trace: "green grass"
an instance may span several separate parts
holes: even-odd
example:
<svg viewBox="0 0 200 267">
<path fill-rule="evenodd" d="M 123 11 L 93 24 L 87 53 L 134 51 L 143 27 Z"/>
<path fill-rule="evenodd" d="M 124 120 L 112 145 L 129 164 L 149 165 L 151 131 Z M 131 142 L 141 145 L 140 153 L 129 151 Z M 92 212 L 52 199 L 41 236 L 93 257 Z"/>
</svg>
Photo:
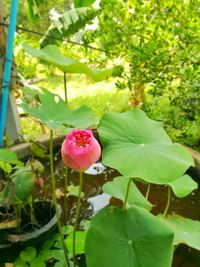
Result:
<svg viewBox="0 0 200 267">
<path fill-rule="evenodd" d="M 83 105 L 87 105 L 96 112 L 100 118 L 104 113 L 108 111 L 112 112 L 122 112 L 126 110 L 130 109 L 129 102 L 129 91 L 125 90 L 121 91 L 117 91 L 114 80 L 113 79 L 109 79 L 105 81 L 97 83 L 94 83 L 89 79 L 82 75 L 71 75 L 67 77 L 70 80 L 67 82 L 68 102 L 70 107 L 74 109 L 79 107 Z M 43 87 L 57 94 L 64 99 L 63 78 L 62 76 L 56 76 L 45 80 L 38 84 L 39 87 Z"/>
</svg>

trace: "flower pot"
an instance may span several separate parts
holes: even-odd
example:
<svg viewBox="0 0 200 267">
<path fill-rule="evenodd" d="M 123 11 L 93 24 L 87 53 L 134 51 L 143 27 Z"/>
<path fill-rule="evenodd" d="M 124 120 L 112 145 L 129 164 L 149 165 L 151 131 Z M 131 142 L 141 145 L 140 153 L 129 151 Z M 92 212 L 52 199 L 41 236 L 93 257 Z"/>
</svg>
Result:
<svg viewBox="0 0 200 267">
<path fill-rule="evenodd" d="M 3 241 L 0 242 L 0 264 L 3 262 L 14 259 L 18 252 L 24 248 L 28 246 L 32 246 L 39 247 L 45 241 L 53 236 L 57 231 L 57 218 L 55 214 L 55 207 L 52 202 L 44 200 L 46 201 L 36 201 L 34 204 L 35 219 L 39 222 L 40 227 L 34 230 L 30 228 L 25 231 L 18 233 L 15 229 L 7 230 L 3 230 L 1 234 L 1 238 L 3 235 Z M 27 218 L 23 218 L 24 214 L 22 214 L 22 221 L 24 220 L 23 224 L 27 224 Z M 58 206 L 59 214 L 60 216 L 62 211 L 61 206 Z M 24 225 L 22 229 L 25 229 Z"/>
</svg>

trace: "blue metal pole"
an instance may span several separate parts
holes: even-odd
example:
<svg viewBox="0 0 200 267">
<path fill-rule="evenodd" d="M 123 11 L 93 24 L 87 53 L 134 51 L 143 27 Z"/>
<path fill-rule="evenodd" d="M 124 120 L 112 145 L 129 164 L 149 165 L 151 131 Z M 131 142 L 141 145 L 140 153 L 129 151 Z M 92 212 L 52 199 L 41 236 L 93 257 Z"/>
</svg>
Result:
<svg viewBox="0 0 200 267">
<path fill-rule="evenodd" d="M 12 0 L 10 16 L 10 20 L 8 34 L 7 46 L 6 51 L 6 55 L 4 71 L 3 79 L 2 98 L 1 104 L 0 125 L 0 147 L 4 146 L 3 145 L 3 139 L 5 126 L 6 122 L 7 106 L 9 94 L 9 88 L 11 73 L 12 68 L 13 50 L 14 36 L 16 28 L 17 15 L 18 11 L 18 0 Z"/>
</svg>

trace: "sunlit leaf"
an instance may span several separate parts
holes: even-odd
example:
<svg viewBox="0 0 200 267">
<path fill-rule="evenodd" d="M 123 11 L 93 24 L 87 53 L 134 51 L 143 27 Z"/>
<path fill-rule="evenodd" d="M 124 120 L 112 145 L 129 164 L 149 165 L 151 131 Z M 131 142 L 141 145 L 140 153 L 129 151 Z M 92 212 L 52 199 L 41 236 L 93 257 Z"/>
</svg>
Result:
<svg viewBox="0 0 200 267">
<path fill-rule="evenodd" d="M 85 241 L 87 232 L 85 231 L 77 231 L 76 234 L 76 254 L 80 254 L 84 252 Z M 69 235 L 66 240 L 67 248 L 72 255 L 73 253 L 73 233 L 69 234 Z"/>
<path fill-rule="evenodd" d="M 74 110 L 70 110 L 64 101 L 58 96 L 52 93 L 47 90 L 43 89 L 41 91 L 33 90 L 29 88 L 24 88 L 25 97 L 23 99 L 21 105 L 25 113 L 29 114 L 34 117 L 40 122 L 46 124 L 49 128 L 53 129 L 57 129 L 63 125 L 66 125 L 81 129 L 88 128 L 88 127 L 96 124 L 98 120 L 96 118 L 96 114 L 92 110 L 85 106 L 79 108 Z M 33 97 L 34 94 L 34 99 Z"/>
<path fill-rule="evenodd" d="M 3 161 L 0 161 L 0 168 L 4 170 L 6 173 L 11 173 L 12 169 L 12 168 L 11 164 L 7 163 Z"/>
<path fill-rule="evenodd" d="M 129 182 L 129 178 L 121 177 L 116 177 L 113 181 L 105 183 L 102 188 L 104 192 L 111 195 L 111 196 L 121 200 L 124 202 L 126 196 L 127 188 Z M 132 180 L 129 190 L 129 192 L 126 207 L 127 208 L 129 208 L 133 206 L 137 206 L 150 210 L 153 206 L 150 202 L 146 200 L 134 183 Z"/>
<path fill-rule="evenodd" d="M 87 7 L 93 4 L 96 0 L 74 0 L 74 3 L 76 7 Z"/>
<path fill-rule="evenodd" d="M 90 77 L 95 81 L 98 82 L 103 80 L 111 76 L 112 76 L 113 70 L 114 69 L 101 69 L 103 70 L 90 68 L 87 65 L 74 59 L 65 57 L 60 51 L 58 47 L 54 45 L 50 45 L 42 49 L 34 49 L 27 44 L 28 43 L 23 43 L 23 47 L 25 51 L 31 55 L 40 59 L 41 60 L 53 65 L 54 66 L 58 68 L 62 71 L 68 73 L 75 73 L 84 74 Z"/>
<path fill-rule="evenodd" d="M 160 214 L 159 216 L 160 220 L 164 222 L 168 225 L 174 233 L 175 234 L 174 241 L 174 245 L 177 245 L 182 243 L 187 245 L 198 250 L 200 250 L 200 221 L 188 219 L 178 215 L 177 214 L 169 215 L 166 217 Z"/>
<path fill-rule="evenodd" d="M 193 180 L 190 176 L 186 174 L 186 175 L 183 176 L 177 179 L 170 183 L 169 184 L 169 185 L 172 189 L 175 195 L 180 198 L 186 197 L 188 195 L 194 190 L 198 188 L 198 183 Z"/>
<path fill-rule="evenodd" d="M 96 12 L 92 9 L 87 7 L 79 7 L 81 8 L 76 8 L 69 10 L 68 10 L 59 16 L 59 18 L 53 21 L 45 34 L 46 35 L 51 37 L 53 38 L 48 38 L 45 36 L 40 40 L 41 47 L 44 47 L 50 44 L 59 44 L 63 38 L 67 37 L 78 32 L 81 29 L 90 21 L 96 16 Z M 61 39 L 60 41 L 56 39 Z M 88 1 L 90 0 L 86 0 L 84 1 Z"/>
<path fill-rule="evenodd" d="M 106 113 L 100 121 L 99 132 L 101 142 L 103 146 L 103 163 L 108 166 L 116 169 L 126 177 L 140 178 L 150 183 L 163 184 L 168 183 L 183 175 L 190 166 L 194 164 L 192 157 L 181 145 L 172 143 L 169 137 L 162 127 L 160 123 L 152 120 L 147 117 L 143 111 L 139 110 L 133 110 L 123 113 Z"/>
<path fill-rule="evenodd" d="M 156 267 L 171 267 L 173 252 L 173 232 L 163 223 L 159 219 L 152 215 L 144 209 L 134 207 L 123 211 L 115 207 L 110 207 L 104 209 L 92 218 L 91 225 L 87 235 L 85 249 L 87 264 L 88 267 L 106 267 L 110 266 L 119 267 L 123 267 L 127 266 L 132 267 L 145 267 L 149 266 Z"/>
<path fill-rule="evenodd" d="M 40 14 L 38 10 L 38 7 L 45 2 L 43 1 L 45 0 L 26 0 L 27 4 L 27 11 L 28 17 L 30 20 L 31 21 L 35 21 L 40 18 Z"/>
<path fill-rule="evenodd" d="M 3 162 L 15 165 L 21 166 L 24 164 L 18 160 L 17 155 L 16 153 L 8 149 L 6 149 L 0 148 L 0 161 Z M 4 168 L 6 169 L 5 165 Z M 6 167 L 9 168 L 9 166 Z M 2 167 L 2 164 L 1 165 Z"/>
</svg>

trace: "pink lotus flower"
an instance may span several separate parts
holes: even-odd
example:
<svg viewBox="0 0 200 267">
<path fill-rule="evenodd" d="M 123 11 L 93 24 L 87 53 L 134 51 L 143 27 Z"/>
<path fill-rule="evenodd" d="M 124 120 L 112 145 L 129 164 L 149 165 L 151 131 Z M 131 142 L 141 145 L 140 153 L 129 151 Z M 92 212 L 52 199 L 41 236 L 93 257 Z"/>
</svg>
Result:
<svg viewBox="0 0 200 267">
<path fill-rule="evenodd" d="M 78 172 L 82 172 L 89 168 L 90 166 L 98 160 L 101 154 L 101 149 L 99 144 L 95 138 L 94 137 L 91 130 L 74 130 L 68 135 L 67 135 L 62 145 L 61 150 L 62 159 L 66 165 Z"/>
</svg>

